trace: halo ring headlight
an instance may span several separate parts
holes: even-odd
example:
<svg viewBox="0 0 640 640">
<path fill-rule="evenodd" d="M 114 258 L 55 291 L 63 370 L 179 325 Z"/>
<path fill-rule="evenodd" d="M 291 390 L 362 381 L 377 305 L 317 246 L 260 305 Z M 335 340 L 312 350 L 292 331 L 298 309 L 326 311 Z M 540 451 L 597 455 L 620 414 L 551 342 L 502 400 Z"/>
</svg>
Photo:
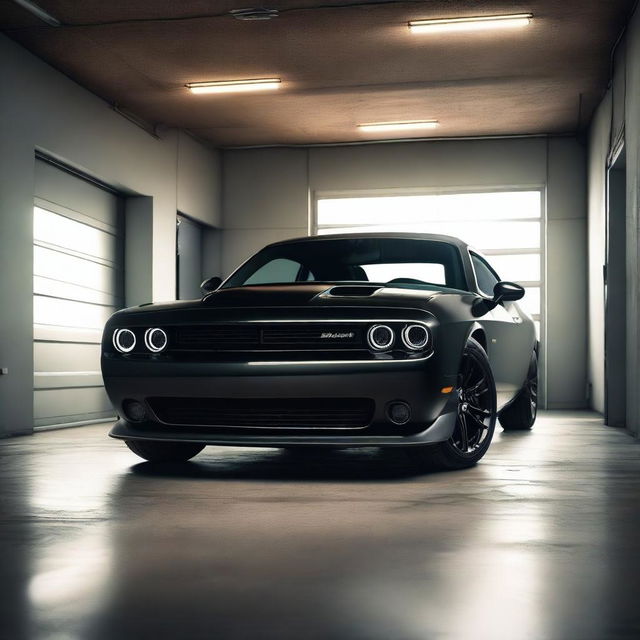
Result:
<svg viewBox="0 0 640 640">
<path fill-rule="evenodd" d="M 145 331 L 144 338 L 145 345 L 150 352 L 157 353 L 163 351 L 166 347 L 168 343 L 168 338 L 166 332 L 160 328 L 150 328 Z"/>
<path fill-rule="evenodd" d="M 377 324 L 370 327 L 367 333 L 367 342 L 371 348 L 377 351 L 384 351 L 389 349 L 393 344 L 395 339 L 395 335 L 393 331 L 389 326 L 381 324 Z"/>
<path fill-rule="evenodd" d="M 417 351 L 424 349 L 428 346 L 430 339 L 430 333 L 428 328 L 421 324 L 408 324 L 402 331 L 401 335 L 403 344 L 410 350 Z"/>
<path fill-rule="evenodd" d="M 113 344 L 116 350 L 121 353 L 127 353 L 133 350 L 136 344 L 136 336 L 130 329 L 122 328 L 116 330 L 113 335 Z"/>
</svg>

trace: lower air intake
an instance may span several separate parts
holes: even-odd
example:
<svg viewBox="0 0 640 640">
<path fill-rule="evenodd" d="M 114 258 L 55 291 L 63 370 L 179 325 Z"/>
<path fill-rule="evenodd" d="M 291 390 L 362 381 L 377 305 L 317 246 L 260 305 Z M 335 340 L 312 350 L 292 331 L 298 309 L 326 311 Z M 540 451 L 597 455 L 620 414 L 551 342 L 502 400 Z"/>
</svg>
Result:
<svg viewBox="0 0 640 640">
<path fill-rule="evenodd" d="M 148 402 L 159 420 L 170 425 L 185 426 L 238 427 L 278 429 L 347 429 L 364 428 L 371 422 L 375 406 L 374 401 L 366 398 L 258 399 L 192 398 L 149 398 Z"/>
</svg>

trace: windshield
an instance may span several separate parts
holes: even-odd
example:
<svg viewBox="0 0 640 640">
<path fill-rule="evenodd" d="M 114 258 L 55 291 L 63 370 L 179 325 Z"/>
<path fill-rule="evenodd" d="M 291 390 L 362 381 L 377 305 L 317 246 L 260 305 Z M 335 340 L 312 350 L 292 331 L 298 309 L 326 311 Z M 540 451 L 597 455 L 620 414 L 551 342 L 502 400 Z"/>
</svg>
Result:
<svg viewBox="0 0 640 640">
<path fill-rule="evenodd" d="M 436 289 L 447 288 L 465 290 L 466 286 L 459 251 L 455 246 L 441 241 L 398 238 L 329 238 L 318 240 L 306 240 L 267 247 L 258 253 L 242 266 L 224 283 L 223 288 L 251 285 L 300 283 L 305 282 L 371 282 L 404 287 Z"/>
</svg>

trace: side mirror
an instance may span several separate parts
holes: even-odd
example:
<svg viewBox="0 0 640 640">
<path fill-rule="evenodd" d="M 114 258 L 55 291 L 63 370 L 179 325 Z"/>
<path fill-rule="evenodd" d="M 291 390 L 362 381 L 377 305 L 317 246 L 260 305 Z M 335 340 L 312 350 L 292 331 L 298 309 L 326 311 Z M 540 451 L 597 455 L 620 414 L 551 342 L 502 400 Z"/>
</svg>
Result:
<svg viewBox="0 0 640 640">
<path fill-rule="evenodd" d="M 516 301 L 521 299 L 525 294 L 525 289 L 521 286 L 515 283 L 507 281 L 499 281 L 494 287 L 494 294 L 493 301 L 497 304 L 503 301 Z"/>
<path fill-rule="evenodd" d="M 220 277 L 214 276 L 203 281 L 200 286 L 201 290 L 205 295 L 214 291 L 218 289 L 222 283 L 222 279 Z"/>
</svg>

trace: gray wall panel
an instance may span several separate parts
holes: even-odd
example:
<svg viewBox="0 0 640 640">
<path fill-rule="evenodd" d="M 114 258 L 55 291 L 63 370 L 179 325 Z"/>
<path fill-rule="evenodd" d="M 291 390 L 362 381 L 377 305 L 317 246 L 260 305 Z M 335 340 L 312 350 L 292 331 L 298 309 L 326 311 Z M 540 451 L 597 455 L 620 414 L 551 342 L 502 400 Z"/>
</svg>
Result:
<svg viewBox="0 0 640 640">
<path fill-rule="evenodd" d="M 585 303 L 587 296 L 587 282 L 585 274 L 586 219 L 558 219 L 548 221 L 548 260 L 550 276 L 547 297 L 548 310 L 547 317 L 548 362 L 547 371 L 547 395 L 549 409 L 572 409 L 586 404 L 586 340 Z M 581 251 L 567 251 L 573 245 L 580 247 Z"/>
</svg>

